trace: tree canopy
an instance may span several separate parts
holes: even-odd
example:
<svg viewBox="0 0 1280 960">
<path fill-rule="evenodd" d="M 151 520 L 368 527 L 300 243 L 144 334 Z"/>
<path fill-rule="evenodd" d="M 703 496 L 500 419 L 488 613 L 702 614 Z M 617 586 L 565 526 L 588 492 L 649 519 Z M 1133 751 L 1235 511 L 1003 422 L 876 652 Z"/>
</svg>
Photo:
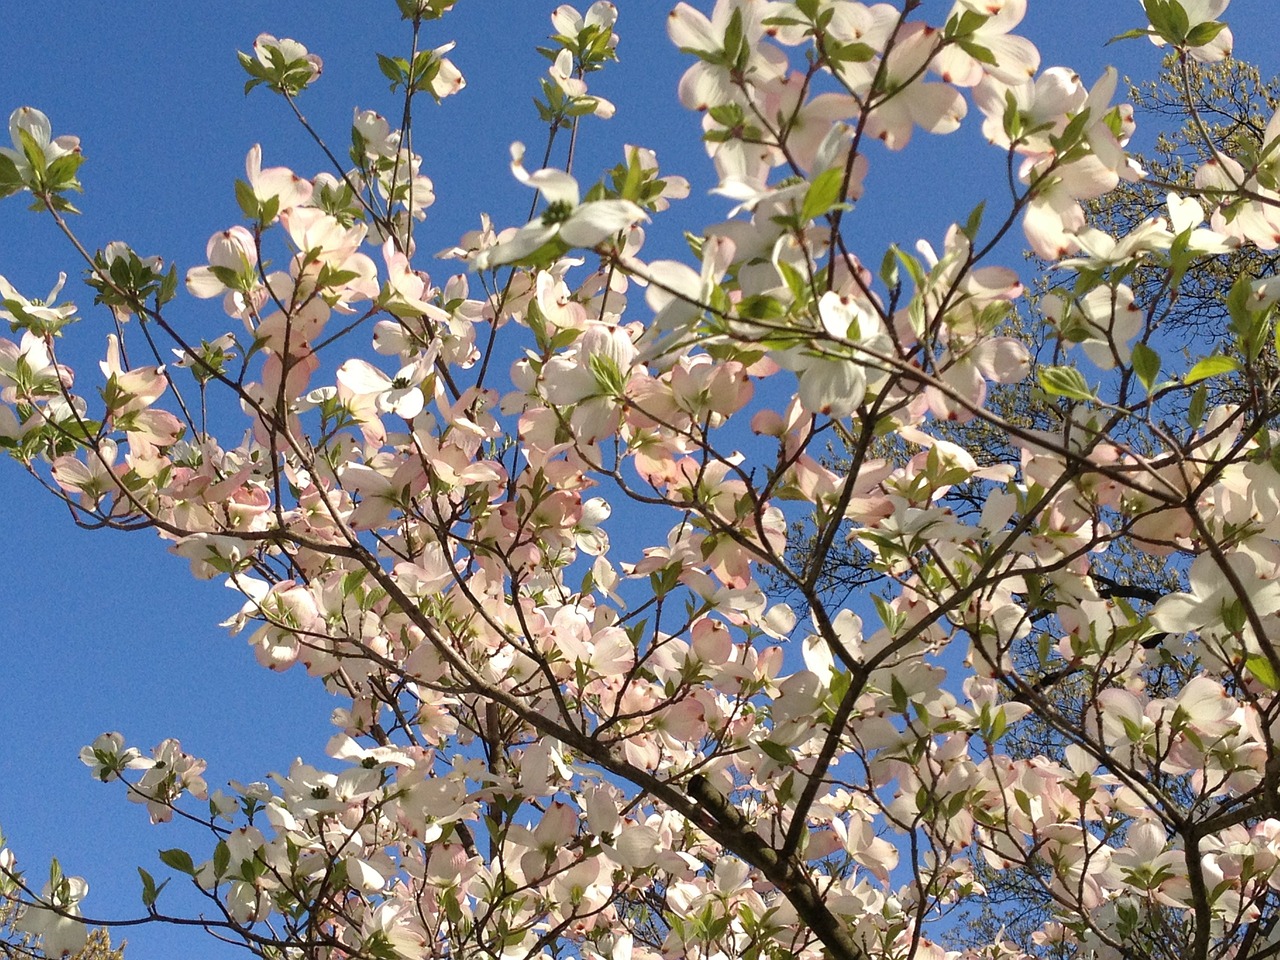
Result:
<svg viewBox="0 0 1280 960">
<path fill-rule="evenodd" d="M 430 231 L 434 157 L 414 119 L 466 86 L 444 38 L 455 0 L 397 0 L 406 50 L 370 60 L 404 105 L 394 120 L 360 109 L 339 140 L 311 126 L 299 105 L 324 76 L 320 54 L 264 32 L 240 57 L 247 94 L 277 96 L 330 168 L 308 179 L 248 145 L 238 223 L 214 226 L 203 263 L 183 268 L 121 240 L 92 249 L 75 232 L 82 144 L 33 105 L 14 109 L 0 157 L 0 197 L 23 196 L 66 237 L 86 284 L 80 301 L 27 295 L 0 275 L 0 446 L 84 526 L 154 533 L 202 579 L 221 579 L 240 596 L 225 625 L 271 671 L 302 670 L 339 700 L 326 756 L 224 785 L 174 737 L 148 750 L 106 731 L 82 749 L 83 764 L 158 822 L 186 821 L 185 840 L 142 867 L 138 915 L 97 916 L 84 881 L 53 863 L 47 883 L 0 839 L 0 922 L 10 954 L 119 956 L 93 927 L 153 922 L 199 926 L 264 958 L 834 958 L 838 960 L 1264 958 L 1280 954 L 1280 476 L 1275 258 L 1280 241 L 1280 121 L 1273 84 L 1230 56 L 1225 0 L 1143 0 L 1144 21 L 1119 39 L 1169 48 L 1164 74 L 1120 103 L 1115 70 L 1089 85 L 1017 34 L 1027 0 L 861 3 L 850 0 L 718 0 L 709 12 L 678 3 L 666 31 L 690 62 L 677 94 L 697 114 L 727 212 L 686 237 L 682 258 L 647 254 L 690 185 L 660 164 L 664 143 L 626 145 L 603 172 L 575 165 L 579 140 L 620 109 L 593 85 L 616 58 L 619 11 L 609 2 L 555 9 L 538 103 L 546 146 L 509 145 L 511 177 L 531 192 L 528 214 L 476 210 L 475 230 L 443 241 Z M 875 250 L 858 229 L 864 203 L 918 134 L 945 135 L 977 123 L 1006 171 L 942 236 Z M 59 351 L 91 326 L 107 332 L 100 368 L 74 371 Z M 1173 122 L 1146 159 L 1128 149 L 1143 112 Z M 178 910 L 172 887 L 186 886 L 200 909 Z"/>
</svg>

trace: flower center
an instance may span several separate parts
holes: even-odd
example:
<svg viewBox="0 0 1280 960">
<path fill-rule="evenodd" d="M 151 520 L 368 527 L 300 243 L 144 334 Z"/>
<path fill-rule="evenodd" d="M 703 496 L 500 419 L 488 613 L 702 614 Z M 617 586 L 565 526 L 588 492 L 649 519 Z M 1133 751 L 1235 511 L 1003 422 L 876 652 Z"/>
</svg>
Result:
<svg viewBox="0 0 1280 960">
<path fill-rule="evenodd" d="M 552 226 L 567 221 L 573 212 L 574 206 L 569 201 L 561 200 L 550 203 L 544 211 L 541 218 L 543 225 Z"/>
</svg>

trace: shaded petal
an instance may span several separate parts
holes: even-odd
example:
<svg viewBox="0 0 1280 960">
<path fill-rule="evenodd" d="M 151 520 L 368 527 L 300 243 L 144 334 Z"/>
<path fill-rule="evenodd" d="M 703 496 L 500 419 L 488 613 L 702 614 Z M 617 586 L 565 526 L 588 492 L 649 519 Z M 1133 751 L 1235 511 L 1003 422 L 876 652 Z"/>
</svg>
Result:
<svg viewBox="0 0 1280 960">
<path fill-rule="evenodd" d="M 583 205 L 573 212 L 570 218 L 562 224 L 559 231 L 562 239 L 572 246 L 593 247 L 637 222 L 647 218 L 643 210 L 634 203 L 624 200 L 602 200 Z"/>
</svg>

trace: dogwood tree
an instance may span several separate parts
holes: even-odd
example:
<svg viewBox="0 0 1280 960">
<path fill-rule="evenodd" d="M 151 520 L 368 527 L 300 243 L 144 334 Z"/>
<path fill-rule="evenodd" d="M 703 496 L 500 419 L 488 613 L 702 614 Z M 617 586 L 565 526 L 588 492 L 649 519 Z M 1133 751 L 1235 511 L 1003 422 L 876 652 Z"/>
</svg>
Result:
<svg viewBox="0 0 1280 960">
<path fill-rule="evenodd" d="M 644 244 L 689 186 L 661 169 L 662 143 L 630 145 L 598 179 L 552 160 L 557 134 L 621 108 L 592 93 L 593 74 L 615 59 L 617 12 L 608 2 L 556 9 L 540 108 L 550 130 L 543 162 L 513 143 L 510 170 L 535 201 L 528 217 L 489 211 L 466 236 L 438 242 L 421 222 L 435 190 L 411 135 L 415 109 L 464 89 L 444 35 L 453 0 L 398 0 L 411 53 L 377 60 L 405 104 L 400 121 L 358 111 L 348 159 L 311 178 L 265 163 L 271 147 L 247 146 L 241 223 L 210 225 L 206 262 L 179 269 L 122 241 L 89 250 L 72 228 L 81 144 L 32 105 L 15 109 L 0 160 L 0 195 L 24 194 L 68 236 L 94 306 L 0 286 L 15 340 L 0 340 L 0 443 L 84 524 L 156 532 L 199 578 L 226 580 L 243 598 L 226 622 L 266 668 L 304 670 L 341 701 L 329 750 L 255 782 L 222 784 L 174 738 L 148 751 L 109 731 L 82 750 L 88 769 L 158 820 L 187 819 L 203 834 L 143 868 L 140 917 L 180 923 L 164 883 L 186 884 L 206 903 L 197 921 L 264 957 L 945 957 L 955 925 L 985 897 L 976 866 L 1021 870 L 1051 910 L 1026 944 L 995 936 L 952 957 L 1264 957 L 1278 954 L 1280 475 L 1274 449 L 1276 280 L 1242 275 L 1225 297 L 1230 341 L 1170 350 L 1161 329 L 1182 286 L 1216 256 L 1280 244 L 1276 117 L 1255 141 L 1207 146 L 1190 187 L 1167 191 L 1161 213 L 1114 237 L 1088 225 L 1083 204 L 1146 173 L 1125 151 L 1135 123 L 1110 70 L 1090 85 L 1017 35 L 1025 0 L 861 4 L 852 0 L 719 0 L 709 14 L 682 2 L 668 17 L 669 38 L 690 57 L 678 96 L 703 117 L 704 141 L 731 212 L 690 237 L 684 259 L 647 256 Z M 863 246 L 858 205 L 918 132 L 941 135 L 975 123 L 1008 165 L 986 204 L 912 250 Z M 84 881 L 53 870 L 46 885 L 3 848 L 0 887 L 48 955 L 78 950 L 96 917 Z M 1033 358 L 1016 325 L 1018 235 L 1051 266 L 1052 297 L 1040 305 L 1057 338 L 1034 381 L 1050 424 L 1035 430 L 1001 416 L 991 391 L 1025 381 Z M 1145 0 L 1146 21 L 1128 34 L 1171 47 L 1182 62 L 1219 60 L 1231 50 L 1223 0 Z M 263 35 L 240 57 L 249 81 L 292 105 L 322 78 L 322 58 L 296 41 Z M 1137 554 L 1163 562 L 1181 587 L 1138 596 L 1114 589 L 1116 558 Z M 828 561 L 847 539 L 876 576 L 856 597 L 825 589 Z M 980 461 L 946 431 L 955 423 L 984 423 L 1008 436 L 1007 457 Z M 108 329 L 100 370 L 74 371 L 58 357 L 60 340 Z M 1004 749 L 1030 723 L 1054 732 L 1053 750 L 1034 755 Z M 802 557 L 786 553 L 790 523 L 815 531 Z M 875 456 L 889 434 L 910 456 Z"/>
</svg>

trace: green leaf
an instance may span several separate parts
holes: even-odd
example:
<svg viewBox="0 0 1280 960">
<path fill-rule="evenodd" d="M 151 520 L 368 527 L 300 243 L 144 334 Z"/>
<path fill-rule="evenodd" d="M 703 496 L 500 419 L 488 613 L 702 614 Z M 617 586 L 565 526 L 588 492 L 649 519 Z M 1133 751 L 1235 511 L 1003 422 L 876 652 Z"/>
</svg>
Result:
<svg viewBox="0 0 1280 960">
<path fill-rule="evenodd" d="M 1245 665 L 1251 675 L 1270 690 L 1275 691 L 1280 691 L 1280 676 L 1266 656 L 1259 655 L 1246 658 Z"/>
<path fill-rule="evenodd" d="M 154 878 L 143 868 L 137 867 L 143 885 L 142 898 L 143 905 L 149 910 L 154 907 L 159 895 L 168 883 L 167 879 L 159 885 L 155 883 Z"/>
<path fill-rule="evenodd" d="M 1040 386 L 1051 396 L 1056 396 L 1074 400 L 1090 401 L 1096 398 L 1082 374 L 1073 367 L 1051 366 L 1040 369 L 1038 375 Z"/>
<path fill-rule="evenodd" d="M 711 106 L 708 111 L 709 116 L 718 124 L 725 127 L 732 128 L 739 126 L 745 121 L 745 114 L 743 109 L 739 104 L 732 103 Z"/>
<path fill-rule="evenodd" d="M 52 189 L 68 189 L 80 191 L 81 186 L 74 176 L 85 160 L 84 156 L 78 152 L 65 155 L 56 159 L 49 165 L 47 173 L 47 184 Z"/>
<path fill-rule="evenodd" d="M 220 878 L 226 875 L 230 861 L 230 854 L 228 844 L 221 839 L 216 845 L 214 850 L 213 859 L 214 874 L 216 878 Z"/>
<path fill-rule="evenodd" d="M 1145 28 L 1140 29 L 1133 29 L 1125 31 L 1110 38 L 1104 45 L 1109 45 L 1117 42 L 1145 37 L 1150 35 L 1150 30 Z"/>
<path fill-rule="evenodd" d="M 891 247 L 894 254 L 906 270 L 917 289 L 923 289 L 926 285 L 926 275 L 918 260 L 903 251 L 896 244 Z"/>
<path fill-rule="evenodd" d="M 895 712 L 901 714 L 905 715 L 908 709 L 909 699 L 906 689 L 896 675 L 890 675 L 890 694 Z"/>
<path fill-rule="evenodd" d="M 786 306 L 775 297 L 762 294 L 756 294 L 744 298 L 737 304 L 737 317 L 761 320 L 778 320 L 786 316 L 787 312 Z"/>
<path fill-rule="evenodd" d="M 975 60 L 979 62 L 991 65 L 995 65 L 998 61 L 992 51 L 985 47 L 968 40 L 961 40 L 958 44 L 963 51 Z"/>
<path fill-rule="evenodd" d="M 251 186 L 246 182 L 236 179 L 234 188 L 237 202 L 245 216 L 252 220 L 257 220 L 259 216 L 259 202 Z"/>
<path fill-rule="evenodd" d="M 1051 143 L 1059 154 L 1065 154 L 1082 142 L 1090 121 L 1090 109 L 1086 107 L 1082 109 L 1072 117 L 1059 135 L 1049 137 Z M 1056 177 L 1050 182 L 1058 182 Z"/>
<path fill-rule="evenodd" d="M 1132 363 L 1133 369 L 1139 380 L 1150 394 L 1161 369 L 1161 361 L 1159 356 L 1152 348 L 1142 343 L 1135 343 L 1132 352 Z"/>
<path fill-rule="evenodd" d="M 965 236 L 969 239 L 971 244 L 976 243 L 976 238 L 981 226 L 983 216 L 985 209 L 985 200 L 980 202 L 971 212 L 962 230 Z"/>
<path fill-rule="evenodd" d="M 33 171 L 33 180 L 42 184 L 46 170 L 46 160 L 43 149 L 30 133 L 18 127 L 17 132 L 20 146 L 28 161 Z"/>
<path fill-rule="evenodd" d="M 1011 141 L 1017 142 L 1022 138 L 1024 131 L 1024 121 L 1020 106 L 1012 91 L 1006 91 L 1005 100 L 1005 107 L 1002 117 L 1002 124 L 1004 131 Z"/>
<path fill-rule="evenodd" d="M 638 150 L 634 148 L 630 152 L 619 192 L 622 199 L 638 202 L 641 198 L 641 189 L 646 175 L 640 163 Z"/>
<path fill-rule="evenodd" d="M 54 194 L 49 199 L 50 203 L 56 211 L 80 215 L 83 213 L 64 197 L 59 194 Z M 44 207 L 43 201 L 37 201 L 32 205 L 31 209 L 37 211 L 42 211 Z"/>
<path fill-rule="evenodd" d="M 1244 329 L 1248 326 L 1248 319 L 1252 297 L 1252 286 L 1250 277 L 1246 272 L 1236 279 L 1226 297 L 1226 305 L 1234 326 L 1237 330 Z"/>
<path fill-rule="evenodd" d="M 1189 426 L 1194 429 L 1199 427 L 1204 419 L 1207 400 L 1207 386 L 1202 383 L 1197 387 L 1192 396 L 1188 409 L 1187 418 Z"/>
<path fill-rule="evenodd" d="M 588 364 L 598 387 L 602 395 L 618 397 L 622 395 L 625 389 L 625 380 L 616 360 L 604 353 L 593 353 L 588 356 Z"/>
<path fill-rule="evenodd" d="M 1142 5 L 1153 28 L 1162 35 L 1167 32 L 1169 25 L 1168 17 L 1164 0 L 1142 0 Z"/>
<path fill-rule="evenodd" d="M 992 742 L 998 741 L 1006 731 L 1008 726 L 1006 714 L 1003 708 L 997 708 L 994 715 L 988 735 Z"/>
<path fill-rule="evenodd" d="M 1213 377 L 1237 371 L 1240 367 L 1240 362 L 1235 358 L 1222 355 L 1214 355 L 1203 359 L 1194 365 L 1184 378 L 1184 383 L 1189 385 Z"/>
<path fill-rule="evenodd" d="M 831 63 L 864 63 L 869 62 L 875 58 L 877 51 L 872 47 L 864 43 L 858 42 L 841 43 L 833 41 L 829 41 L 823 45 L 827 61 Z"/>
<path fill-rule="evenodd" d="M 13 193 L 24 185 L 16 165 L 12 159 L 7 156 L 0 154 L 0 190 L 8 190 Z"/>
<path fill-rule="evenodd" d="M 1186 33 L 1186 44 L 1190 47 L 1199 47 L 1204 46 L 1212 42 L 1226 26 L 1224 22 L 1211 21 L 1198 24 Z"/>
<path fill-rule="evenodd" d="M 191 857 L 187 852 L 179 848 L 174 848 L 166 850 L 159 851 L 159 858 L 164 864 L 177 871 L 193 876 L 196 871 Z"/>
<path fill-rule="evenodd" d="M 801 220 L 804 224 L 828 213 L 840 203 L 844 172 L 843 168 L 837 166 L 826 170 L 816 176 L 810 184 L 806 192 L 801 211 Z"/>
<path fill-rule="evenodd" d="M 879 276 L 885 286 L 892 290 L 900 286 L 900 277 L 898 269 L 898 261 L 896 255 L 896 248 L 891 247 L 884 255 L 879 272 Z"/>
<path fill-rule="evenodd" d="M 1270 314 L 1270 305 L 1254 310 L 1253 292 L 1250 273 L 1245 272 L 1236 279 L 1226 297 L 1226 303 L 1231 320 L 1230 329 L 1235 334 L 1240 351 L 1250 363 L 1257 360 L 1265 343 L 1266 329 Z"/>
<path fill-rule="evenodd" d="M 1190 25 L 1187 13 L 1180 0 L 1167 0 L 1165 6 L 1171 35 L 1170 39 L 1178 43 L 1185 42 L 1190 31 Z"/>
<path fill-rule="evenodd" d="M 724 41 L 725 58 L 728 65 L 733 65 L 744 50 L 745 33 L 741 9 L 735 8 L 725 30 Z"/>
<path fill-rule="evenodd" d="M 789 749 L 783 745 L 769 740 L 762 740 L 757 743 L 757 747 L 769 757 L 775 761 L 786 766 L 791 766 L 795 761 L 795 757 Z"/>
<path fill-rule="evenodd" d="M 175 299 L 178 282 L 178 275 L 176 264 L 172 264 L 168 272 L 164 277 L 157 293 L 157 306 L 161 306 Z"/>
</svg>

